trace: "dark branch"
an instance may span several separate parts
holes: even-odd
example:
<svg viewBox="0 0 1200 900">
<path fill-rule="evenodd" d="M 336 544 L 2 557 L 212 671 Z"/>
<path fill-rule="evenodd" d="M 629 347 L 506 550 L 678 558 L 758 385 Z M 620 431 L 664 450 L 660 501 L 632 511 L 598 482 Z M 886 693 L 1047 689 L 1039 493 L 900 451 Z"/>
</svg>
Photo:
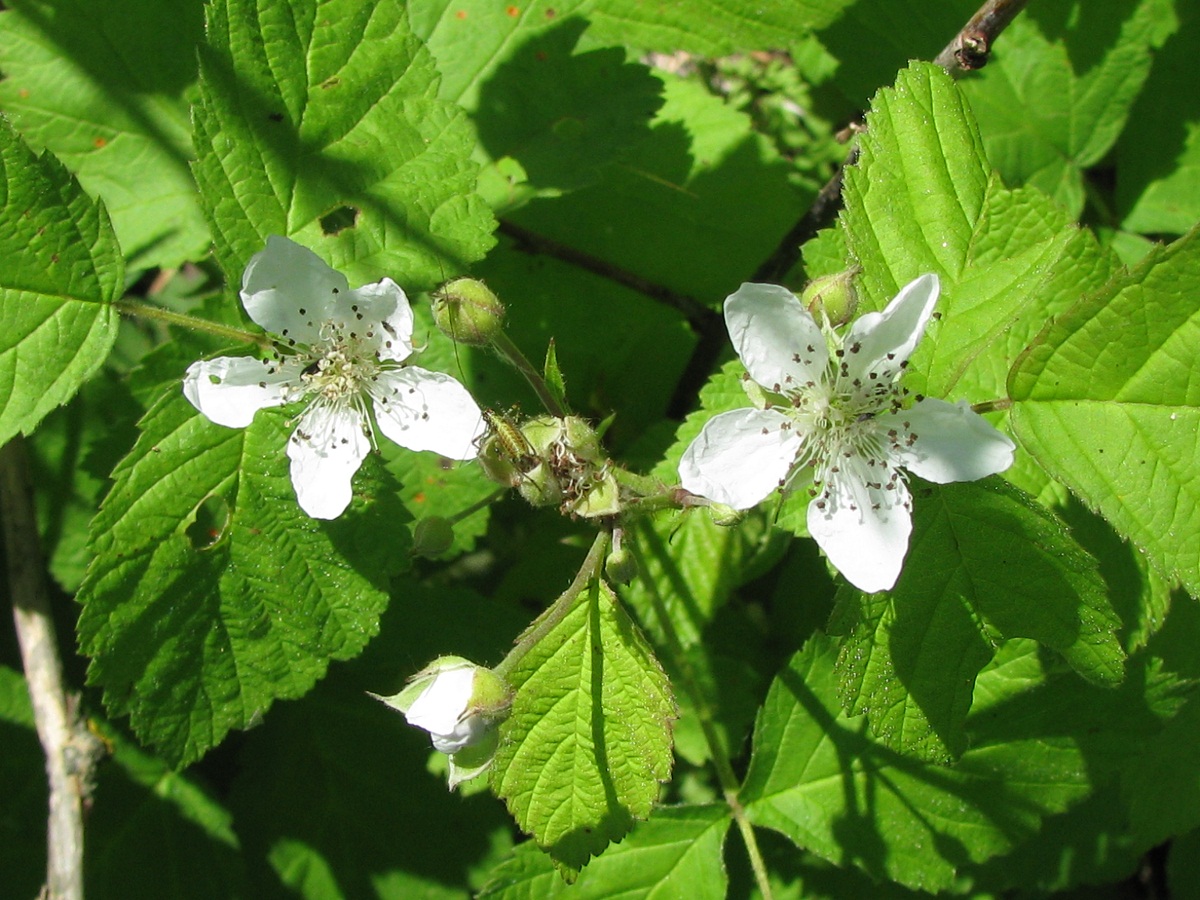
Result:
<svg viewBox="0 0 1200 900">
<path fill-rule="evenodd" d="M 985 66 L 988 61 L 994 41 L 1023 9 L 1029 0 L 988 0 L 933 61 L 955 77 L 963 72 L 976 70 Z"/>
<path fill-rule="evenodd" d="M 639 292 L 680 312 L 696 332 L 702 334 L 719 323 L 719 316 L 712 310 L 690 297 L 676 293 L 665 287 L 575 248 L 540 235 L 510 221 L 501 219 L 499 223 L 498 231 L 513 239 L 521 250 L 551 256 Z"/>
</svg>

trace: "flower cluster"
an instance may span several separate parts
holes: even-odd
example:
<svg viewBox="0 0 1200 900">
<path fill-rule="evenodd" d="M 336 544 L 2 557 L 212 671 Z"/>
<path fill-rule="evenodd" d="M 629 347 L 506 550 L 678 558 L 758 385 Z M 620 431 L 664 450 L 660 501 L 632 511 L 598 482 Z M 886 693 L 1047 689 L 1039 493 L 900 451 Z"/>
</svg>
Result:
<svg viewBox="0 0 1200 900">
<path fill-rule="evenodd" d="M 843 576 L 865 592 L 891 588 L 899 576 L 911 531 L 911 497 L 901 468 L 935 483 L 975 480 L 1004 470 L 1013 462 L 1014 443 L 964 404 L 910 396 L 899 382 L 932 314 L 939 292 L 938 277 L 929 273 L 906 285 L 884 310 L 859 317 L 843 335 L 816 319 L 789 290 L 776 285 L 744 284 L 725 301 L 725 318 L 730 337 L 750 379 L 760 388 L 761 407 L 724 412 L 710 419 L 684 454 L 678 469 L 684 489 L 740 511 L 756 505 L 777 488 L 788 489 L 803 471 L 811 471 L 815 490 L 807 511 L 808 530 Z"/>
<path fill-rule="evenodd" d="M 184 381 L 184 394 L 210 421 L 230 427 L 247 427 L 258 410 L 298 401 L 307 402 L 288 445 L 291 477 L 301 509 L 314 518 L 337 518 L 351 502 L 351 480 L 372 446 L 371 411 L 379 431 L 396 443 L 411 450 L 429 450 L 452 459 L 472 459 L 485 426 L 478 406 L 464 387 L 452 377 L 406 364 L 413 351 L 413 315 L 404 291 L 388 278 L 356 289 L 309 250 L 283 237 L 271 236 L 264 249 L 250 260 L 243 275 L 241 299 L 250 318 L 280 340 L 281 350 L 271 359 L 224 356 L 190 365 Z"/>
</svg>

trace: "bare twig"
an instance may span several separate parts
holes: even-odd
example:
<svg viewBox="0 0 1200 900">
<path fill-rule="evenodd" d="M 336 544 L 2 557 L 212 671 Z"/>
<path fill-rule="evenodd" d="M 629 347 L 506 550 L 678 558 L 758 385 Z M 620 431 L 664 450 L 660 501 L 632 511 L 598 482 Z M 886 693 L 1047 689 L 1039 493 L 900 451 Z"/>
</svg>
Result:
<svg viewBox="0 0 1200 900">
<path fill-rule="evenodd" d="M 970 20 L 933 61 L 953 76 L 981 68 L 988 62 L 992 46 L 995 40 L 1027 4 L 1029 0 L 987 0 Z"/>
<path fill-rule="evenodd" d="M 43 569 L 23 439 L 18 435 L 0 450 L 0 505 L 10 593 L 13 601 L 16 630 L 39 738 L 45 754 L 49 789 L 49 807 L 47 831 L 47 880 L 43 894 L 51 900 L 80 900 L 83 896 L 83 835 L 82 802 L 98 741 L 78 722 L 74 700 L 63 691 L 61 664 L 53 620 L 43 581 Z"/>
</svg>

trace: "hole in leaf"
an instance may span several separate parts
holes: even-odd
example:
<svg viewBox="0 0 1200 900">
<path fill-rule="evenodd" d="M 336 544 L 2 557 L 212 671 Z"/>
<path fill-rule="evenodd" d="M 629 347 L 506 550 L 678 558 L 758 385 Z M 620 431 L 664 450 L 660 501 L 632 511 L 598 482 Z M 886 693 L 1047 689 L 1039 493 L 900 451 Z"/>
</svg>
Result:
<svg viewBox="0 0 1200 900">
<path fill-rule="evenodd" d="M 356 226 L 359 210 L 350 206 L 340 206 L 319 218 L 319 222 L 324 235 L 335 235 L 348 228 L 352 228 Z"/>
<path fill-rule="evenodd" d="M 198 551 L 204 551 L 215 545 L 222 537 L 229 523 L 229 510 L 228 505 L 223 497 L 210 496 L 203 501 L 197 509 L 193 519 L 186 529 L 185 533 L 193 548 Z"/>
</svg>

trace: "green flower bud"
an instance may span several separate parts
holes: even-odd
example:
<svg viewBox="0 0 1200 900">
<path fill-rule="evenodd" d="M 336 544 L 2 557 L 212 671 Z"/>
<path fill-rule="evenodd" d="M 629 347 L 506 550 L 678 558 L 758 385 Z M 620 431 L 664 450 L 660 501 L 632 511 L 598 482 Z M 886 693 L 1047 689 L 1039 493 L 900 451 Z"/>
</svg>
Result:
<svg viewBox="0 0 1200 900">
<path fill-rule="evenodd" d="M 448 551 L 453 544 L 454 534 L 453 527 L 449 520 L 439 516 L 429 516 L 418 521 L 414 527 L 412 551 L 414 555 L 430 558 L 438 557 Z"/>
<path fill-rule="evenodd" d="M 533 454 L 544 459 L 561 439 L 564 433 L 563 420 L 553 416 L 540 416 L 528 420 L 522 424 L 520 429 L 521 433 L 528 442 Z"/>
<path fill-rule="evenodd" d="M 707 507 L 711 518 L 714 523 L 720 526 L 732 526 L 737 524 L 745 517 L 745 511 L 739 511 L 728 505 L 714 502 Z"/>
<path fill-rule="evenodd" d="M 496 296 L 483 282 L 468 278 L 460 278 L 449 282 L 434 293 L 432 306 L 435 322 L 442 332 L 457 342 L 468 345 L 486 346 L 501 329 L 505 308 Z"/>
<path fill-rule="evenodd" d="M 573 416 L 562 419 L 562 440 L 568 450 L 580 461 L 596 463 L 603 462 L 606 458 L 597 432 L 583 419 Z"/>
<path fill-rule="evenodd" d="M 638 566 L 636 560 L 626 547 L 615 545 L 605 561 L 605 571 L 609 579 L 616 584 L 628 584 L 638 575 Z"/>
<path fill-rule="evenodd" d="M 389 697 L 374 695 L 379 700 L 403 713 L 410 724 L 424 729 L 430 733 L 435 749 L 450 755 L 483 741 L 498 722 L 506 716 L 511 703 L 511 688 L 491 670 L 456 656 L 446 656 L 440 658 L 412 677 L 409 684 L 397 694 Z"/>
<path fill-rule="evenodd" d="M 856 268 L 839 273 L 820 277 L 810 282 L 805 288 L 800 296 L 801 302 L 819 324 L 827 319 L 830 325 L 835 327 L 844 324 L 854 317 L 858 306 L 857 293 L 853 282 L 859 270 Z"/>
<path fill-rule="evenodd" d="M 514 487 L 520 482 L 521 474 L 516 460 L 509 455 L 502 439 L 494 434 L 487 437 L 480 448 L 478 460 L 488 478 L 494 482 L 505 487 Z"/>
<path fill-rule="evenodd" d="M 534 507 L 543 507 L 557 505 L 563 501 L 563 492 L 561 484 L 551 469 L 546 464 L 539 464 L 520 476 L 516 486 L 521 496 Z"/>
</svg>

